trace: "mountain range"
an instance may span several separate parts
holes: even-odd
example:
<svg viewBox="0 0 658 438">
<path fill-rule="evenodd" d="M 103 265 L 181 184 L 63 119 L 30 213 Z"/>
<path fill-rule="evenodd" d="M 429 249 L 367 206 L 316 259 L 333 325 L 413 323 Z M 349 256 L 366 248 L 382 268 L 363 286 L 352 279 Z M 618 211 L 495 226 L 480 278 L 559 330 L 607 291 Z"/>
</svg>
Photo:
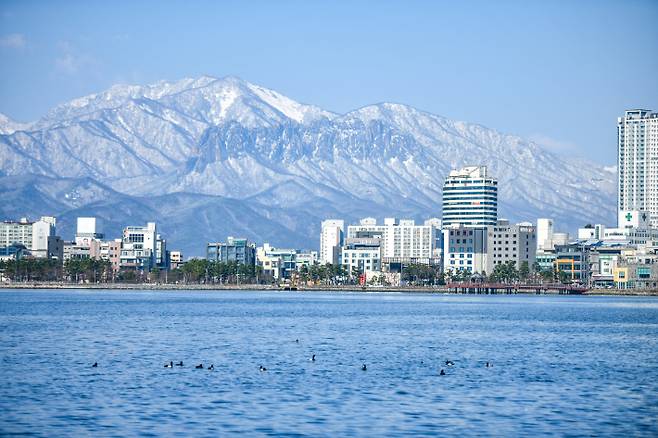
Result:
<svg viewBox="0 0 658 438">
<path fill-rule="evenodd" d="M 4 219 L 57 215 L 59 234 L 69 239 L 75 231 L 75 217 L 91 215 L 101 218 L 107 237 L 119 237 L 122 227 L 156 221 L 170 248 L 181 248 L 186 255 L 203 255 L 207 241 L 222 241 L 230 234 L 283 247 L 318 248 L 320 222 L 327 218 L 344 218 L 349 222 L 365 216 L 392 216 L 422 219 L 441 216 L 441 188 L 449 170 L 470 164 L 484 164 L 499 181 L 499 216 L 515 221 L 554 217 L 557 229 L 570 230 L 589 222 L 610 223 L 615 215 L 616 172 L 608 168 L 569 156 L 554 153 L 529 140 L 470 123 L 455 121 L 401 104 L 385 103 L 370 105 L 342 115 L 300 103 L 277 92 L 234 77 L 205 77 L 141 86 L 116 85 L 103 92 L 82 97 L 57 106 L 40 119 L 30 123 L 18 123 L 0 113 L 0 216 Z"/>
</svg>

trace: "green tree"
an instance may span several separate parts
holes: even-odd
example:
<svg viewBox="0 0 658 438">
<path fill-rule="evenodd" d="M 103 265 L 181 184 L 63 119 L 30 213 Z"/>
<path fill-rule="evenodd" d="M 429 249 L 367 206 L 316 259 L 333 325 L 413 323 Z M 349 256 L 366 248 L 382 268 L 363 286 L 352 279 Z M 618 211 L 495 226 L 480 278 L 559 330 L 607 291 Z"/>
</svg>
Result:
<svg viewBox="0 0 658 438">
<path fill-rule="evenodd" d="M 518 274 L 520 280 L 525 281 L 529 278 L 530 274 L 530 270 L 528 261 L 523 261 L 519 269 Z"/>
</svg>

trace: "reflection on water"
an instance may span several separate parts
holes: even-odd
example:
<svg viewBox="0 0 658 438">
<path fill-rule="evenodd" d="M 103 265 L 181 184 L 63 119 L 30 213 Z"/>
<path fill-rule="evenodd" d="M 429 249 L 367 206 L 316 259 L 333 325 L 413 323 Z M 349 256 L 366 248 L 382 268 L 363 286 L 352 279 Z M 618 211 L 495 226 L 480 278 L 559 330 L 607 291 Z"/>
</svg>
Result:
<svg viewBox="0 0 658 438">
<path fill-rule="evenodd" d="M 399 294 L 228 292 L 4 291 L 0 291 L 0 413 L 0 434 L 37 433 L 44 435 L 205 434 L 243 433 L 269 435 L 387 435 L 449 433 L 506 435 L 571 434 L 621 435 L 626 433 L 655 436 L 658 432 L 658 299 L 614 297 L 460 296 Z M 184 367 L 163 368 L 165 363 L 183 360 Z M 199 364 L 214 365 L 215 371 L 194 369 Z"/>
</svg>

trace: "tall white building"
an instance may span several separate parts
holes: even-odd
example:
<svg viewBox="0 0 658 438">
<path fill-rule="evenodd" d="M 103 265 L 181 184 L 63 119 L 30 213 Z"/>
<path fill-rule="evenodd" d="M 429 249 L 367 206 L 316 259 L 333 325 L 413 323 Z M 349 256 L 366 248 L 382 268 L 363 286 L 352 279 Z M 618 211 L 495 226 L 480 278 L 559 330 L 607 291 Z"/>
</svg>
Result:
<svg viewBox="0 0 658 438">
<path fill-rule="evenodd" d="M 554 225 L 552 219 L 544 218 L 538 218 L 537 221 L 537 249 L 542 250 L 547 250 L 553 248 L 553 242 Z"/>
<path fill-rule="evenodd" d="M 76 245 L 81 246 L 90 246 L 91 242 L 95 240 L 99 240 L 103 238 L 103 234 L 99 232 L 99 223 L 96 217 L 78 217 L 77 222 L 75 240 Z"/>
<path fill-rule="evenodd" d="M 343 243 L 344 231 L 344 221 L 336 219 L 324 220 L 321 225 L 320 248 L 320 263 L 324 265 L 328 263 L 335 264 L 339 264 L 340 253 L 340 249 Z"/>
<path fill-rule="evenodd" d="M 618 118 L 618 209 L 621 214 L 633 211 L 649 211 L 652 227 L 658 227 L 658 114 L 644 109 L 626 110 L 624 116 Z"/>
<path fill-rule="evenodd" d="M 32 240 L 31 251 L 33 256 L 38 257 L 48 257 L 49 241 L 52 246 L 52 239 L 56 234 L 56 217 L 44 216 L 38 221 L 33 223 L 32 228 Z"/>
<path fill-rule="evenodd" d="M 443 215 L 442 222 L 444 227 L 459 224 L 470 226 L 495 225 L 497 220 L 497 180 L 488 175 L 486 166 L 469 166 L 458 170 L 451 171 L 443 186 Z"/>
</svg>

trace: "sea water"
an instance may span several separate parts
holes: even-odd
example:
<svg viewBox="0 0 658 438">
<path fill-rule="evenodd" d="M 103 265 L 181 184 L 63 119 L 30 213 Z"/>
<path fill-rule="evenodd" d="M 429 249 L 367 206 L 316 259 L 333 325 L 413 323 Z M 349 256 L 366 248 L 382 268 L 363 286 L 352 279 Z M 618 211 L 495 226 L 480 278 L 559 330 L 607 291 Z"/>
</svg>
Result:
<svg viewBox="0 0 658 438">
<path fill-rule="evenodd" d="M 89 436 L 158 435 L 223 436 L 232 434 L 293 436 L 472 435 L 521 436 L 556 435 L 658 436 L 658 298 L 558 296 L 477 296 L 432 294 L 213 291 L 0 290 L 0 435 L 29 433 L 44 436 Z M 163 364 L 183 360 L 184 367 L 165 368 Z"/>
</svg>

